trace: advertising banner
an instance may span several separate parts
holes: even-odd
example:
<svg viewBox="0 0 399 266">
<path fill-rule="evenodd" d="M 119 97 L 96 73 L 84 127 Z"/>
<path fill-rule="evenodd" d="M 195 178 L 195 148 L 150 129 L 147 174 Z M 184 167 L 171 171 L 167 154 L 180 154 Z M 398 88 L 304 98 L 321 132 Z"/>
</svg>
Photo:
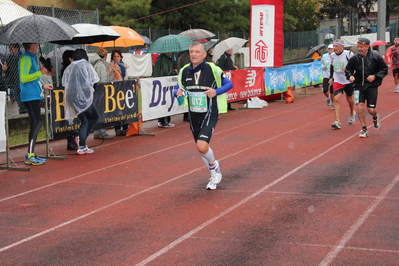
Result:
<svg viewBox="0 0 399 266">
<path fill-rule="evenodd" d="M 181 105 L 178 104 L 177 98 L 174 97 L 173 92 L 174 87 L 177 85 L 177 76 L 170 76 L 168 77 L 144 78 L 140 79 L 141 97 L 143 121 L 146 121 L 167 116 L 184 113 L 188 111 L 187 107 L 185 108 Z"/>
<path fill-rule="evenodd" d="M 99 113 L 99 119 L 94 128 L 96 129 L 101 128 L 134 122 L 138 122 L 138 97 L 136 85 L 137 85 L 135 80 L 128 80 L 124 81 L 119 81 L 111 83 L 101 83 L 96 85 L 95 89 L 93 102 Z M 64 99 L 64 89 L 60 87 L 51 91 L 51 106 L 52 128 L 53 138 L 55 139 L 65 137 L 69 135 L 73 132 L 77 133 L 80 127 L 80 119 L 76 117 L 71 126 L 65 119 L 64 110 L 65 106 Z"/>
<path fill-rule="evenodd" d="M 275 21 L 274 19 L 275 9 L 274 5 L 253 5 L 251 11 L 251 26 L 251 43 L 250 50 L 251 48 L 250 57 L 251 67 L 274 67 L 274 30 L 275 29 L 274 25 Z"/>
<path fill-rule="evenodd" d="M 228 102 L 234 102 L 244 100 L 251 98 L 265 95 L 264 79 L 263 78 L 264 72 L 264 68 L 251 68 L 243 70 L 226 71 L 225 73 L 230 79 L 234 85 L 232 89 L 227 92 L 227 98 Z"/>
<path fill-rule="evenodd" d="M 251 10 L 251 17 L 250 58 L 250 67 L 278 67 L 282 66 L 283 58 L 284 41 L 283 30 L 283 12 L 284 4 L 283 0 L 250 0 Z"/>
<path fill-rule="evenodd" d="M 265 79 L 266 95 L 271 95 L 286 92 L 289 86 L 291 86 L 292 75 L 290 69 L 291 69 L 290 65 L 285 67 L 277 68 L 266 68 L 265 71 Z"/>
<path fill-rule="evenodd" d="M 5 125 L 6 121 L 5 120 L 6 96 L 6 92 L 2 91 L 0 91 L 0 152 L 2 152 L 6 151 L 6 134 Z"/>
</svg>

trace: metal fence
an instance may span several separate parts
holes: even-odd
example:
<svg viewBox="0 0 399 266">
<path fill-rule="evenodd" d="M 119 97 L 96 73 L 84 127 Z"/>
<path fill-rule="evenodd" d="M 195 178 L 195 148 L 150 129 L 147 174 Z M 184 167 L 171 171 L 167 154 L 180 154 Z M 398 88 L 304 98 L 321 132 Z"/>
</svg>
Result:
<svg viewBox="0 0 399 266">
<path fill-rule="evenodd" d="M 18 49 L 9 49 L 9 46 L 0 43 L 0 56 L 1 64 L 5 64 L 8 68 L 6 70 L 1 67 L 0 72 L 0 91 L 7 91 L 7 113 L 9 118 L 13 118 L 21 116 L 26 116 L 26 108 L 20 101 L 20 96 L 18 68 L 18 62 L 17 58 L 23 53 L 23 47 L 19 48 L 20 52 L 15 54 L 13 53 L 18 52 Z M 60 18 L 70 24 L 82 23 L 86 23 L 99 24 L 98 11 L 77 10 L 51 7 L 33 6 L 27 6 L 27 10 L 35 14 L 44 15 Z M 55 44 L 46 43 L 40 45 L 40 54 L 45 56 L 55 49 Z M 55 83 L 55 76 L 44 75 L 42 78 L 42 83 Z M 15 10 L 15 14 L 9 13 L 7 18 L 2 18 L 2 20 L 9 20 L 15 16 L 19 16 L 18 12 L 10 6 L 10 10 Z M 59 55 L 59 62 L 61 62 L 61 55 Z M 4 3 L 2 8 L 7 8 Z"/>
</svg>

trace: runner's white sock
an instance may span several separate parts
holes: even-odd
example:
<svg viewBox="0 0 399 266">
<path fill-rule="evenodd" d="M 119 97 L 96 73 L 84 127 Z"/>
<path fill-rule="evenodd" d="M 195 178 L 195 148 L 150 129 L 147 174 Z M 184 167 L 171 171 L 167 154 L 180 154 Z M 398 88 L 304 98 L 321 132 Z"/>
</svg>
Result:
<svg viewBox="0 0 399 266">
<path fill-rule="evenodd" d="M 201 157 L 206 167 L 209 168 L 209 165 L 214 163 L 215 162 L 214 153 L 213 155 L 213 151 L 210 147 L 208 151 L 206 154 L 201 154 Z"/>
</svg>

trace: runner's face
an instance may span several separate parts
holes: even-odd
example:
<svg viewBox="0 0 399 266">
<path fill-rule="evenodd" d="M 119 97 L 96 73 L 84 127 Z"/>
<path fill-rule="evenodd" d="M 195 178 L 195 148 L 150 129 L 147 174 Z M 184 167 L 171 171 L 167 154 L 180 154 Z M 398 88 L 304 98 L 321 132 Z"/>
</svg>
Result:
<svg viewBox="0 0 399 266">
<path fill-rule="evenodd" d="M 343 45 L 333 44 L 334 49 L 333 47 L 334 52 L 339 54 L 340 53 L 343 51 L 344 47 Z"/>
<path fill-rule="evenodd" d="M 367 55 L 368 51 L 369 48 L 365 46 L 359 45 L 357 47 L 359 55 L 363 56 Z"/>
<path fill-rule="evenodd" d="M 195 45 L 191 47 L 190 47 L 189 51 L 190 55 L 190 61 L 192 62 L 193 66 L 196 66 L 203 62 L 206 56 L 206 52 L 201 45 Z"/>
<path fill-rule="evenodd" d="M 399 44 L 399 38 L 395 38 L 394 41 L 394 43 L 397 47 Z"/>
</svg>

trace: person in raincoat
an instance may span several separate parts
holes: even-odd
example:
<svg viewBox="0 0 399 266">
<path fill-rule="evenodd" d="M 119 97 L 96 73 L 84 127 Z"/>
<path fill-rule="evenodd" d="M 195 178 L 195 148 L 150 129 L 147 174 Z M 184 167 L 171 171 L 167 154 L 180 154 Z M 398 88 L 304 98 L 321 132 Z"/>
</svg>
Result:
<svg viewBox="0 0 399 266">
<path fill-rule="evenodd" d="M 86 145 L 86 139 L 96 123 L 99 117 L 98 111 L 97 110 L 93 103 L 94 84 L 100 80 L 92 65 L 88 61 L 88 57 L 86 51 L 82 49 L 76 49 L 73 54 L 73 62 L 65 69 L 62 82 L 65 88 L 65 119 L 72 125 L 75 116 L 78 116 L 81 121 L 79 132 L 79 148 L 77 152 L 78 155 L 89 154 L 95 152 Z"/>
</svg>

